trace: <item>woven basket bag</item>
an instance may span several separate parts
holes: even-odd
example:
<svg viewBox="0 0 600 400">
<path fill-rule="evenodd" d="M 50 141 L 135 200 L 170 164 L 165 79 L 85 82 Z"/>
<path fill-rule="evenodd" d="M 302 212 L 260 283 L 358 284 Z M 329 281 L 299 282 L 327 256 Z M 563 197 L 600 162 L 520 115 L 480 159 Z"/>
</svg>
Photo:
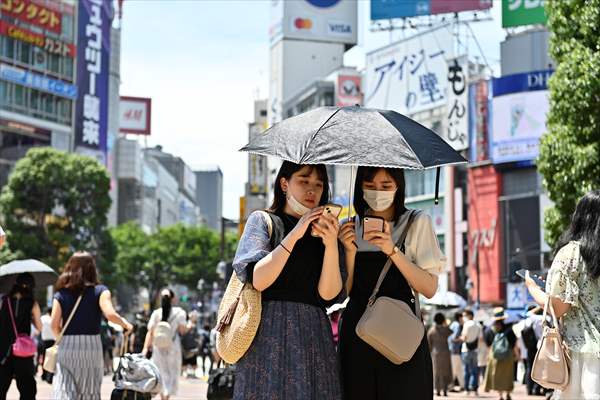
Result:
<svg viewBox="0 0 600 400">
<path fill-rule="evenodd" d="M 234 271 L 226 289 L 218 311 L 216 345 L 219 356 L 227 363 L 234 364 L 246 353 L 255 337 L 261 318 L 262 305 L 261 300 L 261 293 L 254 288 L 251 283 L 243 283 L 237 276 Z M 261 212 L 267 223 L 270 238 L 273 230 L 271 218 L 265 212 Z"/>
</svg>

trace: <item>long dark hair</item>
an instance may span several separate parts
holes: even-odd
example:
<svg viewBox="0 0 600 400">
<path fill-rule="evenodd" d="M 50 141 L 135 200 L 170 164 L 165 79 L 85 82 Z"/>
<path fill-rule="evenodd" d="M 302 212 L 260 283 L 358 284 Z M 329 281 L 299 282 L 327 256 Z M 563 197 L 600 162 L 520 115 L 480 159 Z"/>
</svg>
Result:
<svg viewBox="0 0 600 400">
<path fill-rule="evenodd" d="M 70 257 L 65 266 L 62 273 L 58 279 L 55 288 L 56 292 L 64 288 L 71 290 L 77 296 L 81 295 L 87 285 L 98 285 L 99 283 L 94 257 L 89 252 L 76 252 Z"/>
<path fill-rule="evenodd" d="M 329 184 L 327 171 L 325 166 L 321 164 L 309 165 L 302 165 L 293 163 L 288 161 L 284 161 L 280 168 L 274 184 L 274 195 L 273 202 L 269 210 L 272 212 L 282 212 L 286 204 L 286 196 L 281 187 L 281 178 L 284 178 L 289 181 L 293 174 L 297 172 L 306 166 L 309 166 L 309 175 L 314 170 L 316 170 L 317 176 L 323 183 L 323 192 L 319 201 L 319 205 L 325 205 L 329 200 Z"/>
<path fill-rule="evenodd" d="M 15 283 L 9 293 L 9 296 L 12 297 L 18 293 L 24 298 L 33 298 L 33 291 L 35 287 L 35 279 L 31 273 L 25 272 L 17 275 Z"/>
<path fill-rule="evenodd" d="M 560 238 L 555 249 L 555 255 L 565 245 L 571 241 L 580 241 L 580 253 L 586 265 L 587 272 L 591 279 L 597 279 L 600 275 L 600 190 L 593 190 L 584 195 L 579 201 L 573 214 L 571 220 L 569 227 Z"/>
<path fill-rule="evenodd" d="M 162 317 L 161 320 L 163 321 L 167 321 L 169 317 L 171 310 L 172 306 L 171 302 L 175 295 L 173 291 L 171 289 L 167 289 L 169 293 L 168 295 L 166 294 L 162 295 L 161 298 Z"/>
<path fill-rule="evenodd" d="M 404 170 L 397 168 L 369 167 L 358 167 L 354 193 L 354 208 L 359 217 L 363 218 L 369 206 L 364 199 L 364 192 L 361 184 L 365 181 L 371 182 L 380 170 L 384 170 L 395 182 L 397 186 L 397 190 L 395 195 L 393 204 L 394 208 L 394 214 L 393 219 L 396 224 L 401 216 L 406 210 L 405 203 L 405 187 Z"/>
</svg>

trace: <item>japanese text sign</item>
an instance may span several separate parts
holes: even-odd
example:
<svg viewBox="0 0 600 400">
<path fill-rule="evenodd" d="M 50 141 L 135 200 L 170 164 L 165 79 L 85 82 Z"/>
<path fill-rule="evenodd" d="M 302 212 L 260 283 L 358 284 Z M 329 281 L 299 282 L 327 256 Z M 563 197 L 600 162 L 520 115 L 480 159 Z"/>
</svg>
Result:
<svg viewBox="0 0 600 400">
<path fill-rule="evenodd" d="M 490 96 L 491 92 L 490 87 L 491 81 L 482 80 L 469 86 L 469 125 L 470 153 L 469 162 L 479 162 L 489 159 L 489 133 L 491 100 Z"/>
<path fill-rule="evenodd" d="M 56 11 L 29 0 L 0 0 L 0 12 L 28 23 L 56 33 L 61 33 L 61 29 L 62 15 Z"/>
<path fill-rule="evenodd" d="M 4 35 L 17 40 L 42 48 L 50 53 L 75 58 L 76 50 L 73 44 L 50 38 L 42 34 L 36 33 L 29 30 L 0 20 L 0 34 Z"/>
<path fill-rule="evenodd" d="M 27 87 L 46 92 L 59 96 L 71 99 L 77 98 L 77 87 L 61 80 L 53 79 L 46 76 L 30 72 L 30 71 L 6 64 L 0 64 L 0 78 L 4 80 L 20 84 Z"/>
<path fill-rule="evenodd" d="M 105 161 L 107 146 L 109 62 L 110 48 L 111 4 L 109 0 L 80 0 L 79 5 L 78 38 L 77 81 L 79 93 L 76 109 L 75 142 L 76 148 L 81 152 L 95 155 Z"/>
<path fill-rule="evenodd" d="M 445 105 L 447 100 L 448 78 L 448 60 L 453 58 L 453 41 L 449 25 L 441 27 L 412 37 L 374 51 L 367 54 L 366 67 L 366 78 L 365 105 L 371 108 L 391 109 L 407 115 Z"/>
<path fill-rule="evenodd" d="M 123 133 L 147 135 L 151 134 L 151 98 L 127 97 L 122 96 L 120 99 L 119 111 L 120 115 L 119 124 L 119 131 Z"/>
<path fill-rule="evenodd" d="M 467 59 L 464 55 L 463 57 L 452 59 L 448 65 L 448 100 L 446 114 L 445 128 L 443 138 L 456 150 L 463 150 L 468 148 L 468 99 L 467 72 L 468 70 Z"/>
<path fill-rule="evenodd" d="M 544 8 L 544 0 L 502 0 L 502 28 L 534 24 L 545 24 L 547 19 Z"/>
</svg>

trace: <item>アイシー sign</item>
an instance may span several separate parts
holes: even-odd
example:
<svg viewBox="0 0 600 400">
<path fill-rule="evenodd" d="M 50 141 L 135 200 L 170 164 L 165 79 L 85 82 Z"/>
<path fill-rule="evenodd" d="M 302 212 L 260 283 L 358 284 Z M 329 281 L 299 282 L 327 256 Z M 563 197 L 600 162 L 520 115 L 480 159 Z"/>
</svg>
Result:
<svg viewBox="0 0 600 400">
<path fill-rule="evenodd" d="M 544 8 L 544 0 L 502 0 L 502 26 L 503 28 L 535 24 L 545 24 L 547 19 Z"/>
</svg>

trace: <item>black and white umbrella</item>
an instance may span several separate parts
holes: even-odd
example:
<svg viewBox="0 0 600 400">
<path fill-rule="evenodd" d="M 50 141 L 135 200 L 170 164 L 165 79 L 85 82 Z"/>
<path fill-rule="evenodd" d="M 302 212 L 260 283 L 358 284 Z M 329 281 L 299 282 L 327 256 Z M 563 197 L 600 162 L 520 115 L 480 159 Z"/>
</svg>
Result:
<svg viewBox="0 0 600 400">
<path fill-rule="evenodd" d="M 277 123 L 263 133 L 252 138 L 250 142 L 240 150 L 261 155 L 272 156 L 299 164 L 318 164 L 399 168 L 421 170 L 438 167 L 436 182 L 436 200 L 439 183 L 439 167 L 464 163 L 468 162 L 437 134 L 412 119 L 393 111 L 364 108 L 359 106 L 350 107 L 321 107 L 287 119 Z"/>
<path fill-rule="evenodd" d="M 12 289 L 18 275 L 25 272 L 31 273 L 35 280 L 37 287 L 42 287 L 53 284 L 56 282 L 58 275 L 51 267 L 35 259 L 29 259 L 25 260 L 16 260 L 8 263 L 0 267 L 0 293 L 6 293 Z"/>
</svg>

